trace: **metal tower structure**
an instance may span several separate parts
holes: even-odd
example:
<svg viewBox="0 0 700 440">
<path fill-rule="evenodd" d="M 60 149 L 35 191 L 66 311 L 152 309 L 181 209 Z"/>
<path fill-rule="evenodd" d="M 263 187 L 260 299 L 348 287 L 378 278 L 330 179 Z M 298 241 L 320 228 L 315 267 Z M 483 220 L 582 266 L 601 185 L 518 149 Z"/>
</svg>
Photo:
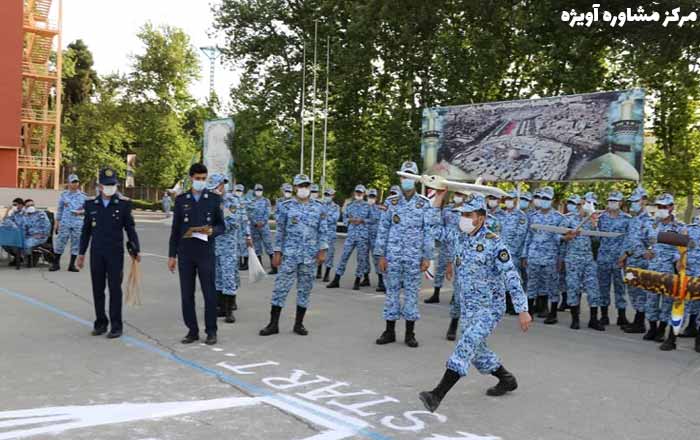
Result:
<svg viewBox="0 0 700 440">
<path fill-rule="evenodd" d="M 210 83 L 209 90 L 209 97 L 213 96 L 215 93 L 215 81 L 216 61 L 220 56 L 221 52 L 217 47 L 211 46 L 206 47 L 201 47 L 200 49 L 209 60 L 210 73 L 209 74 Z"/>
</svg>

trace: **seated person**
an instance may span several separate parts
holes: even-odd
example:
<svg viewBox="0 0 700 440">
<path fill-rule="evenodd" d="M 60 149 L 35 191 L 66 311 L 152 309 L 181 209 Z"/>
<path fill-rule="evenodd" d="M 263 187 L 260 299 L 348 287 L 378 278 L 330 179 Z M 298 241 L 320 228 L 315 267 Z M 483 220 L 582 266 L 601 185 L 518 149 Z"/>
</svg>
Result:
<svg viewBox="0 0 700 440">
<path fill-rule="evenodd" d="M 22 237 L 17 235 L 23 234 L 23 230 L 22 226 L 24 221 L 24 200 L 20 198 L 15 198 L 12 202 L 12 206 L 7 209 L 0 224 L 3 228 L 0 234 L 0 243 L 5 251 L 14 257 L 9 266 L 17 266 L 18 246 L 21 246 Z"/>
<path fill-rule="evenodd" d="M 48 239 L 51 232 L 51 224 L 46 214 L 42 211 L 38 211 L 34 205 L 34 200 L 28 199 L 24 201 L 24 238 L 24 250 L 25 254 L 30 254 L 33 248 L 45 243 Z"/>
<path fill-rule="evenodd" d="M 3 217 L 3 220 L 10 220 L 16 223 L 19 218 L 21 218 L 24 207 L 24 200 L 20 198 L 15 198 L 12 202 L 12 206 L 7 209 Z"/>
</svg>

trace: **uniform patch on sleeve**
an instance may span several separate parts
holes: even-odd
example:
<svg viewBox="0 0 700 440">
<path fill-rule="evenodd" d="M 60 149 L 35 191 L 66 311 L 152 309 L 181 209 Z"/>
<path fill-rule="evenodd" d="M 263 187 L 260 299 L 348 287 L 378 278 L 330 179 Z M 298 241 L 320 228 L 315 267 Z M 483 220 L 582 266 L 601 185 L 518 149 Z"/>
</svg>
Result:
<svg viewBox="0 0 700 440">
<path fill-rule="evenodd" d="M 509 261 L 510 260 L 510 256 L 508 251 L 504 249 L 499 252 L 498 258 L 501 262 L 505 263 Z"/>
</svg>

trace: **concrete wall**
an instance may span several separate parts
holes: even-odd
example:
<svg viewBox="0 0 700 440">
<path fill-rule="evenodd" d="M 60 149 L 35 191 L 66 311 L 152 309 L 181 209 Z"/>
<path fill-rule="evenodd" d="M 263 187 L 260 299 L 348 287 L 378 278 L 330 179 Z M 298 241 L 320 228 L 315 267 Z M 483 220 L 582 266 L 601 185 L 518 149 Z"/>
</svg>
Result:
<svg viewBox="0 0 700 440">
<path fill-rule="evenodd" d="M 20 145 L 20 135 L 22 92 L 22 67 L 23 31 L 22 27 L 23 15 L 23 0 L 0 0 L 0 102 L 3 102 L 0 106 L 0 187 L 17 187 L 17 156 Z"/>
</svg>

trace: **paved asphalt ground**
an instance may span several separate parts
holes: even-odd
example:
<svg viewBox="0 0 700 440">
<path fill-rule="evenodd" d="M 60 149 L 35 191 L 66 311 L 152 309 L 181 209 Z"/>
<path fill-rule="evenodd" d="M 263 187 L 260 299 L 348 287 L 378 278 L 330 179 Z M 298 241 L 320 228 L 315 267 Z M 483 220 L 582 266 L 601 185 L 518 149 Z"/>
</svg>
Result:
<svg viewBox="0 0 700 440">
<path fill-rule="evenodd" d="M 321 283 L 314 288 L 306 325 L 311 334 L 305 338 L 292 333 L 294 294 L 283 313 L 280 335 L 264 338 L 256 333 L 268 322 L 272 277 L 250 286 L 244 272 L 236 324 L 219 323 L 219 344 L 212 348 L 201 344 L 181 345 L 178 340 L 187 333 L 181 318 L 178 279 L 166 270 L 168 228 L 164 224 L 136 222 L 143 248 L 143 307 L 125 309 L 125 336 L 116 341 L 90 335 L 93 316 L 89 273 L 48 272 L 46 267 L 17 271 L 0 267 L 0 308 L 2 315 L 0 370 L 0 439 L 30 438 L 155 440 L 178 439 L 340 439 L 344 438 L 449 440 L 454 439 L 691 439 L 699 435 L 700 355 L 692 351 L 691 340 L 681 340 L 677 352 L 659 352 L 658 344 L 641 341 L 640 335 L 625 335 L 613 326 L 604 333 L 568 330 L 568 315 L 555 326 L 544 326 L 540 320 L 528 334 L 521 334 L 514 317 L 506 317 L 488 342 L 521 384 L 516 392 L 498 399 L 483 395 L 496 379 L 473 372 L 457 384 L 434 416 L 424 412 L 417 392 L 432 388 L 439 379 L 454 344 L 443 339 L 448 322 L 447 288 L 441 305 L 421 305 L 422 319 L 416 327 L 420 348 L 410 349 L 401 342 L 382 347 L 373 344 L 383 328 L 381 317 L 383 297 L 367 287 L 354 293 L 350 275 L 342 280 L 343 289 L 327 290 Z M 426 282 L 421 295 L 425 297 L 432 291 Z M 397 327 L 403 338 L 402 322 Z"/>
</svg>

